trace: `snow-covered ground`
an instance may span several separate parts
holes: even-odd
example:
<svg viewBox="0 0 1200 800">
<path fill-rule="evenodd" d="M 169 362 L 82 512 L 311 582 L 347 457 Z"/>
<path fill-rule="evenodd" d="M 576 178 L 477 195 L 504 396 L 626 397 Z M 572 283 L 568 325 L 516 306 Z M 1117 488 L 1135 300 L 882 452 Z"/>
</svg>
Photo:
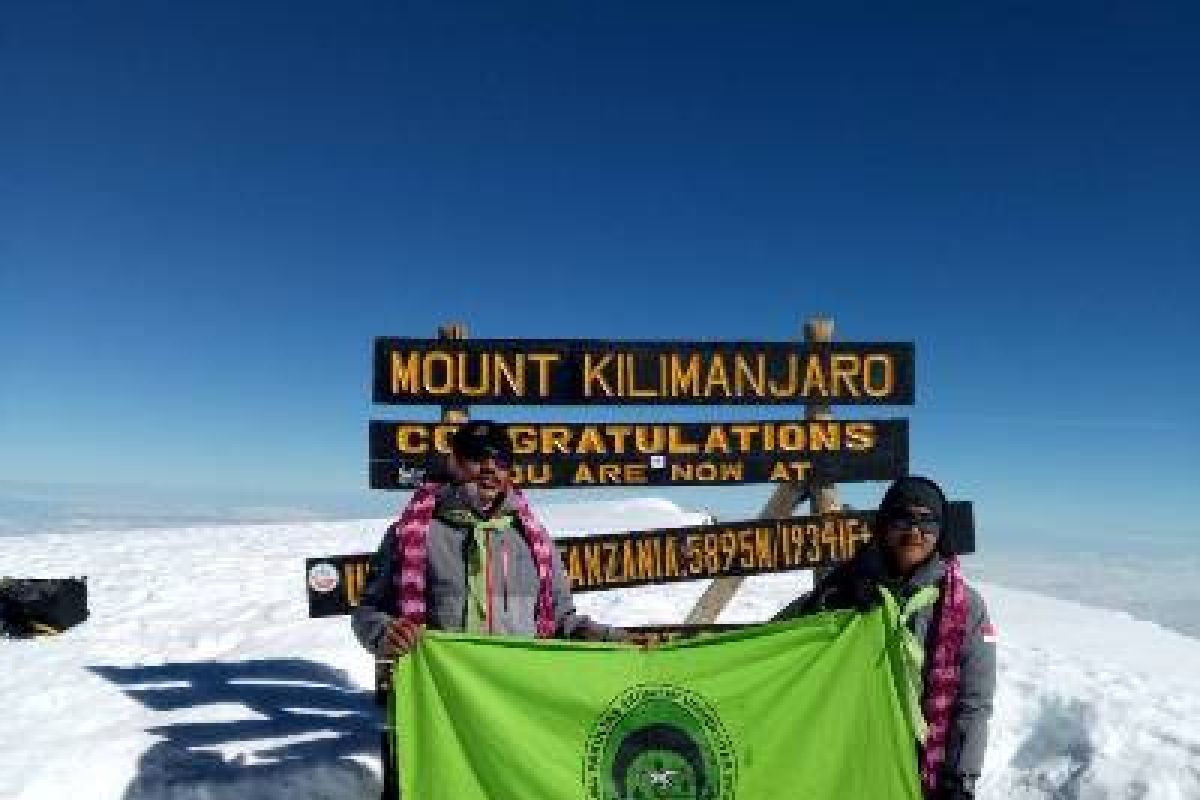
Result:
<svg viewBox="0 0 1200 800">
<path fill-rule="evenodd" d="M 377 713 L 372 703 L 372 661 L 352 640 L 346 618 L 307 619 L 303 567 L 304 557 L 374 549 L 384 522 L 361 521 L 9 536 L 0 541 L 0 574 L 35 576 L 88 574 L 92 619 L 61 637 L 30 642 L 0 641 L 0 798 L 22 800 L 138 798 L 375 800 L 379 792 Z M 1000 687 L 982 798 L 1200 799 L 1200 642 L 1128 615 L 983 583 L 983 590 L 1000 630 Z M 699 523 L 700 519 L 664 500 L 545 505 L 542 515 L 557 535 Z M 701 583 L 580 595 L 579 606 L 606 622 L 678 622 L 705 587 Z M 722 621 L 763 620 L 808 584 L 806 574 L 751 578 L 736 597 Z"/>
</svg>

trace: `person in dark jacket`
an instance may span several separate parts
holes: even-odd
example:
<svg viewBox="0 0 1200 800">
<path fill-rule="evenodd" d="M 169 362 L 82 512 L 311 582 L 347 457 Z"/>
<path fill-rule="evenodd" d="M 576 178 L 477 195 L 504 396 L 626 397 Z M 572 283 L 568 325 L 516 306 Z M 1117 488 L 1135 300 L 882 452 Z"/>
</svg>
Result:
<svg viewBox="0 0 1200 800">
<path fill-rule="evenodd" d="M 836 568 L 810 591 L 779 612 L 776 620 L 847 607 L 868 610 L 881 601 L 880 586 L 889 589 L 901 607 L 916 607 L 908 625 L 925 650 L 922 706 L 929 730 L 918 752 L 923 789 L 930 800 L 970 800 L 975 797 L 975 783 L 981 775 L 996 682 L 996 633 L 981 595 L 962 580 L 957 561 L 944 534 L 946 498 L 937 484 L 926 478 L 911 476 L 896 480 L 885 494 L 876 515 L 873 540 L 852 559 Z"/>
<path fill-rule="evenodd" d="M 512 444 L 504 425 L 478 419 L 464 424 L 452 436 L 451 480 L 425 483 L 414 495 L 400 520 L 389 528 L 373 558 L 361 602 L 352 614 L 352 627 L 358 641 L 378 658 L 390 659 L 410 651 L 424 627 L 439 630 L 593 640 L 630 640 L 622 629 L 597 623 L 576 611 L 564 570 L 548 534 L 533 514 L 523 496 L 511 483 Z"/>
</svg>

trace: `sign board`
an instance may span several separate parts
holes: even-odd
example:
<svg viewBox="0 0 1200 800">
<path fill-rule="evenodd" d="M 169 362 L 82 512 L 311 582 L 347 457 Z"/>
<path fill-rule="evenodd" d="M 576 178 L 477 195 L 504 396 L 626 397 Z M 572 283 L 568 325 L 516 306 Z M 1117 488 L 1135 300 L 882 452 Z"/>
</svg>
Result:
<svg viewBox="0 0 1200 800">
<path fill-rule="evenodd" d="M 464 340 L 377 338 L 374 351 L 373 398 L 377 404 L 473 405 L 714 404 L 878 404 L 906 405 L 914 403 L 915 367 L 914 347 L 911 343 L 665 342 L 590 340 Z"/>
<path fill-rule="evenodd" d="M 699 423 L 507 423 L 514 450 L 513 478 L 517 484 L 534 488 L 648 485 L 729 484 L 793 481 L 846 482 L 894 479 L 908 473 L 908 420 L 884 420 L 829 420 Z M 371 488 L 402 489 L 418 486 L 427 475 L 440 473 L 456 424 L 403 421 L 371 421 L 369 439 Z"/>
<path fill-rule="evenodd" d="M 776 573 L 829 565 L 848 559 L 870 538 L 874 511 L 851 511 L 822 515 L 619 533 L 554 540 L 574 593 L 706 579 Z M 367 579 L 371 554 L 356 554 L 306 559 L 310 616 L 319 617 L 349 613 L 361 598 Z M 948 506 L 945 534 L 954 553 L 973 553 L 975 537 L 972 503 L 952 500 Z"/>
</svg>

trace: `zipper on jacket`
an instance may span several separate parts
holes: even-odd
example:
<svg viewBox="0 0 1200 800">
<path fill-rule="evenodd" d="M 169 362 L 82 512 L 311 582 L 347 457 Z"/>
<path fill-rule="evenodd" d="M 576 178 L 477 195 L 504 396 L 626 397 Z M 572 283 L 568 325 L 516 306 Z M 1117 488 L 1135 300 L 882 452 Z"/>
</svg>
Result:
<svg viewBox="0 0 1200 800">
<path fill-rule="evenodd" d="M 506 536 L 502 541 L 502 582 L 503 604 L 503 611 L 507 614 L 509 610 L 509 540 Z"/>
<path fill-rule="evenodd" d="M 493 616 L 492 600 L 493 596 L 492 583 L 491 556 L 491 548 L 492 538 L 490 532 L 484 530 L 485 542 L 484 567 L 485 577 L 485 626 L 487 633 L 491 634 L 493 630 L 492 620 Z"/>
</svg>

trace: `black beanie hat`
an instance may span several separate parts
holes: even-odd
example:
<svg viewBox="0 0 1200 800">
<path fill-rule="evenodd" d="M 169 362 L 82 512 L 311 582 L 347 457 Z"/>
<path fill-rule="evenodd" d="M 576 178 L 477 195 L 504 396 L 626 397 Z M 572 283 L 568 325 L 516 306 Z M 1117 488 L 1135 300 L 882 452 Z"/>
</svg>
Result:
<svg viewBox="0 0 1200 800">
<path fill-rule="evenodd" d="M 928 508 L 933 515 L 944 521 L 946 516 L 946 498 L 939 486 L 932 480 L 919 476 L 906 476 L 894 481 L 885 494 L 881 502 L 876 516 L 877 528 L 882 531 L 889 520 L 906 513 L 909 507 L 914 506 Z"/>
<path fill-rule="evenodd" d="M 464 424 L 451 435 L 451 445 L 453 453 L 460 458 L 477 458 L 488 455 L 502 457 L 510 461 L 512 460 L 513 448 L 507 429 L 504 425 L 488 420 L 472 420 Z"/>
</svg>

